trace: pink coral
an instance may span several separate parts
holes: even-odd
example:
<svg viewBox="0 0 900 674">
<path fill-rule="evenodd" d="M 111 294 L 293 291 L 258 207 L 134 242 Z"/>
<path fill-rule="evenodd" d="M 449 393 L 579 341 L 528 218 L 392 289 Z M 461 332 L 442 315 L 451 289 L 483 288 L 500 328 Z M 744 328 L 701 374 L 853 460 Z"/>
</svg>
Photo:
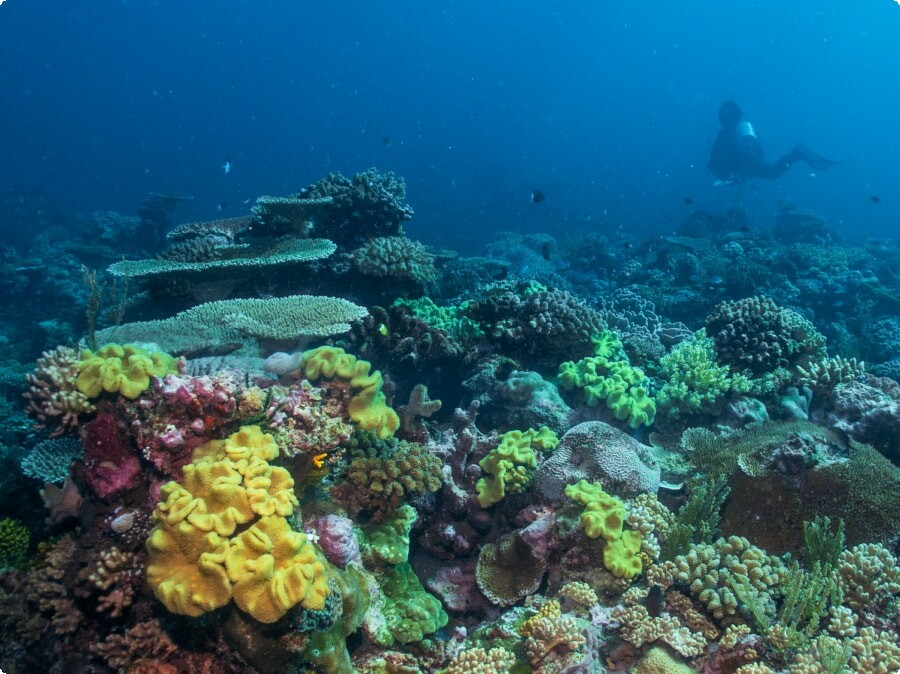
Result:
<svg viewBox="0 0 900 674">
<path fill-rule="evenodd" d="M 102 499 L 107 499 L 135 486 L 135 481 L 141 470 L 140 463 L 128 441 L 123 435 L 117 421 L 111 414 L 102 413 L 94 420 L 84 426 L 84 462 L 86 467 L 85 478 L 91 488 Z"/>
<path fill-rule="evenodd" d="M 268 406 L 265 411 L 270 431 L 274 433 L 287 456 L 305 455 L 311 457 L 323 454 L 330 454 L 349 441 L 353 431 L 352 426 L 335 411 L 334 415 L 330 406 L 323 401 L 322 389 L 314 387 L 304 380 L 286 390 L 281 387 L 270 388 L 271 395 Z"/>
<path fill-rule="evenodd" d="M 130 429 L 144 457 L 165 474 L 178 476 L 182 467 L 190 461 L 193 450 L 208 441 L 219 437 L 223 428 L 234 421 L 238 410 L 241 385 L 237 373 L 224 371 L 212 376 L 195 377 L 179 374 L 167 375 L 164 379 L 154 378 L 150 389 L 135 401 L 120 399 L 118 405 L 130 423 Z"/>
</svg>

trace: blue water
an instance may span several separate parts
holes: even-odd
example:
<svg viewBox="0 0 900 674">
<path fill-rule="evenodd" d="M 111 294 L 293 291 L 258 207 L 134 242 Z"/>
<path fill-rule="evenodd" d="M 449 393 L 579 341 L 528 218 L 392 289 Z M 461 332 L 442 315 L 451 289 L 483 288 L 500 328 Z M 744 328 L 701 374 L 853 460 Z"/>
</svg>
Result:
<svg viewBox="0 0 900 674">
<path fill-rule="evenodd" d="M 779 0 L 666 3 L 583 1 L 330 2 L 171 0 L 149 2 L 6 0 L 0 7 L 0 190 L 38 189 L 67 222 L 98 209 L 132 214 L 147 191 L 190 192 L 195 200 L 178 208 L 176 221 L 217 217 L 216 205 L 226 201 L 229 214 L 243 213 L 258 195 L 290 193 L 334 170 L 350 175 L 372 166 L 404 175 L 416 215 L 406 233 L 429 242 L 478 243 L 498 230 L 569 232 L 622 230 L 637 234 L 669 230 L 687 213 L 686 196 L 698 207 L 722 211 L 736 199 L 736 188 L 714 188 L 706 163 L 721 101 L 734 97 L 753 122 L 772 160 L 800 141 L 833 158 L 853 160 L 837 169 L 816 175 L 800 164 L 775 183 L 757 182 L 740 195 L 755 225 L 769 227 L 778 200 L 791 200 L 828 217 L 848 233 L 893 236 L 900 216 L 897 116 L 900 105 L 900 6 L 890 0 L 855 2 Z M 531 205 L 528 194 L 537 186 L 548 196 L 544 203 Z M 221 169 L 227 158 L 234 166 L 228 175 Z"/>
</svg>

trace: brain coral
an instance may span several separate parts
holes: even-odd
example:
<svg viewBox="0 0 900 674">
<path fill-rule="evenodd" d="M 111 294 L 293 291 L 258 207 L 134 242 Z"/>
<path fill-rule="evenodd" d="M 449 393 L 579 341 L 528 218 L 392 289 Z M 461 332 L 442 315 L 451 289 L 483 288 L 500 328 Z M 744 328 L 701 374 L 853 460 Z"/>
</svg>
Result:
<svg viewBox="0 0 900 674">
<path fill-rule="evenodd" d="M 590 482 L 600 482 L 608 492 L 627 497 L 643 492 L 657 492 L 660 479 L 660 469 L 649 448 L 617 428 L 598 421 L 589 421 L 574 426 L 564 435 L 554 453 L 536 469 L 534 480 L 535 488 L 548 501 L 558 501 L 562 499 L 564 487 L 584 479 Z"/>
</svg>

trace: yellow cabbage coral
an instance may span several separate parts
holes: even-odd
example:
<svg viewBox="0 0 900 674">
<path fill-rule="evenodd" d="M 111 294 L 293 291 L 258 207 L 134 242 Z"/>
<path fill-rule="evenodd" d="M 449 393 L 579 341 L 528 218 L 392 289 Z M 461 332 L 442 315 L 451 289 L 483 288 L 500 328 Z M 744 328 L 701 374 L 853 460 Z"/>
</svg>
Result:
<svg viewBox="0 0 900 674">
<path fill-rule="evenodd" d="M 261 622 L 273 623 L 296 604 L 315 611 L 323 608 L 328 591 L 326 562 L 303 534 L 292 530 L 285 518 L 299 505 L 293 490 L 294 482 L 287 470 L 268 463 L 279 455 L 275 438 L 250 425 L 221 441 L 211 441 L 195 450 L 192 463 L 185 466 L 183 483 L 170 482 L 162 487 L 161 500 L 152 516 L 155 526 L 146 542 L 149 553 L 148 580 L 158 599 L 174 614 L 197 616 L 227 604 L 232 598 L 242 609 Z"/>
<path fill-rule="evenodd" d="M 176 372 L 176 360 L 171 356 L 162 352 L 147 352 L 132 344 L 107 344 L 94 352 L 87 349 L 83 350 L 77 363 L 76 389 L 89 398 L 96 398 L 104 391 L 111 393 L 119 393 L 127 398 L 135 399 L 150 386 L 150 376 L 163 376 Z"/>
</svg>

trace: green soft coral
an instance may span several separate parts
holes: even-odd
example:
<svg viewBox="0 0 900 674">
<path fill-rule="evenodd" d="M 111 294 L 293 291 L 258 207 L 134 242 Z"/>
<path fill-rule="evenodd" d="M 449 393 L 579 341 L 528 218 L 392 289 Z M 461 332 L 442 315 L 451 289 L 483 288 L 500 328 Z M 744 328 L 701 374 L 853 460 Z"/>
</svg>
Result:
<svg viewBox="0 0 900 674">
<path fill-rule="evenodd" d="M 449 306 L 439 306 L 427 296 L 415 299 L 397 299 L 392 305 L 406 308 L 417 318 L 423 321 L 432 327 L 443 331 L 457 341 L 464 343 L 483 337 L 484 333 L 478 322 L 469 317 L 465 313 L 474 302 L 468 301 Z"/>
<path fill-rule="evenodd" d="M 539 430 L 529 429 L 525 431 L 512 430 L 502 435 L 499 446 L 491 451 L 479 462 L 479 466 L 487 474 L 476 482 L 477 500 L 482 507 L 488 507 L 502 500 L 508 493 L 522 493 L 531 481 L 537 464 L 536 448 L 547 451 L 555 448 L 559 442 L 558 436 L 546 426 L 542 426 Z"/>
<path fill-rule="evenodd" d="M 384 594 L 384 604 L 382 608 L 384 623 L 375 631 L 374 638 L 379 645 L 390 646 L 396 642 L 407 643 L 419 642 L 427 635 L 433 633 L 447 624 L 449 616 L 443 609 L 439 600 L 426 591 L 410 565 L 405 562 L 396 566 L 386 567 L 381 574 L 381 588 Z"/>
<path fill-rule="evenodd" d="M 672 351 L 661 359 L 659 364 L 660 376 L 664 383 L 655 396 L 658 406 L 669 416 L 675 418 L 684 415 L 716 413 L 720 404 L 729 393 L 747 393 L 751 388 L 751 381 L 741 374 L 732 375 L 728 366 L 717 364 L 713 340 L 707 336 L 705 330 L 701 329 L 694 334 L 691 339 L 682 342 L 675 346 Z"/>
<path fill-rule="evenodd" d="M 357 531 L 357 536 L 359 540 L 363 557 L 367 562 L 397 564 L 407 561 L 410 544 L 410 533 L 413 525 L 417 518 L 417 514 L 414 508 L 408 504 L 404 504 L 397 509 L 394 517 L 385 523 L 362 525 Z"/>
<path fill-rule="evenodd" d="M 626 422 L 631 429 L 652 425 L 656 414 L 656 405 L 648 391 L 648 381 L 643 371 L 631 365 L 623 351 L 621 342 L 614 332 L 605 331 L 592 338 L 595 354 L 577 361 L 568 361 L 560 364 L 557 380 L 563 390 L 583 389 L 587 406 L 595 407 L 604 402 L 618 420 Z"/>
</svg>

